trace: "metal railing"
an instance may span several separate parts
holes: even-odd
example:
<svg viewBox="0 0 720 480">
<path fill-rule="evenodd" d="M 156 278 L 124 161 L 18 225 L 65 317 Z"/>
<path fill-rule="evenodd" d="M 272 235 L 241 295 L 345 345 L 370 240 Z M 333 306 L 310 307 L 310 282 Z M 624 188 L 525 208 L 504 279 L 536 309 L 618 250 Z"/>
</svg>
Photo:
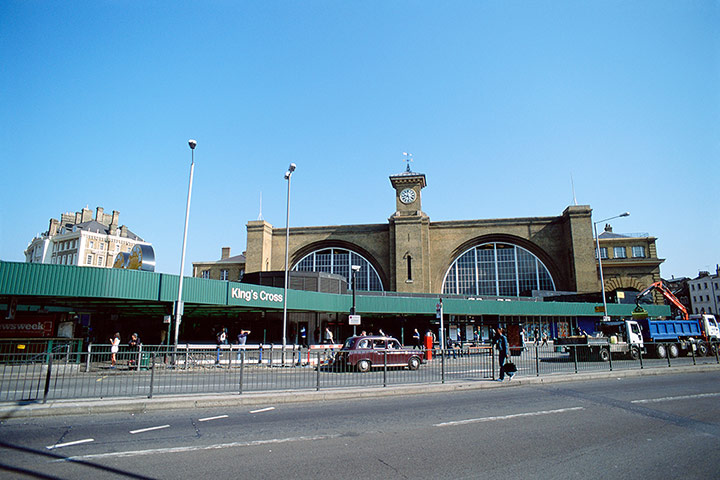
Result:
<svg viewBox="0 0 720 480">
<path fill-rule="evenodd" d="M 177 349 L 160 345 L 143 345 L 138 348 L 120 347 L 115 368 L 111 364 L 111 345 L 90 345 L 85 353 L 74 351 L 66 345 L 54 345 L 41 355 L 35 352 L 22 356 L 16 352 L 0 354 L 0 402 L 28 402 L 78 398 L 137 397 L 172 394 L 235 393 L 270 391 L 316 390 L 332 388 L 355 388 L 468 381 L 484 381 L 499 378 L 498 353 L 489 345 L 465 346 L 443 350 L 421 351 L 422 362 L 416 370 L 407 365 L 398 366 L 390 359 L 398 350 L 383 350 L 366 373 L 341 360 L 340 345 L 288 346 L 283 359 L 282 346 L 270 344 L 236 345 L 179 345 Z M 517 367 L 517 377 L 540 376 L 598 371 L 612 371 L 719 363 L 717 343 L 706 344 L 707 348 L 672 349 L 673 344 L 649 344 L 635 357 L 608 349 L 607 355 L 580 344 L 557 346 L 550 342 L 546 344 L 528 344 L 509 358 Z"/>
</svg>

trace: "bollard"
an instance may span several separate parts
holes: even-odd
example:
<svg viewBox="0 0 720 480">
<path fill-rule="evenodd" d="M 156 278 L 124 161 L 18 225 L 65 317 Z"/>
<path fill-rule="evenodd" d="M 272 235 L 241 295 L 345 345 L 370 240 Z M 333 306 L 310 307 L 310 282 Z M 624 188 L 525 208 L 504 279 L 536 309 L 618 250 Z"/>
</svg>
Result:
<svg viewBox="0 0 720 480">
<path fill-rule="evenodd" d="M 441 348 L 441 383 L 445 383 L 445 350 Z"/>
<path fill-rule="evenodd" d="M 610 346 L 608 346 L 608 352 L 609 370 L 612 371 L 613 371 L 612 360 L 612 354 Z"/>
<path fill-rule="evenodd" d="M 86 369 L 85 371 L 86 373 L 90 371 L 91 360 L 92 350 L 92 344 L 91 341 L 88 345 L 88 350 L 86 362 Z"/>
<path fill-rule="evenodd" d="M 320 389 L 320 352 L 319 349 L 317 353 L 316 374 L 316 391 L 319 391 Z"/>
<path fill-rule="evenodd" d="M 243 394 L 243 379 L 245 354 L 244 349 L 241 349 L 238 353 L 238 354 L 240 358 L 240 364 L 239 385 L 239 394 Z"/>
<path fill-rule="evenodd" d="M 52 368 L 53 356 L 51 353 L 48 357 L 48 365 L 46 375 L 46 379 L 44 389 L 43 400 L 43 404 L 46 403 L 49 390 L 51 376 Z"/>
<path fill-rule="evenodd" d="M 150 370 L 151 368 L 150 386 L 149 391 L 148 398 L 151 399 L 153 395 L 154 383 L 155 357 L 155 354 L 151 354 L 151 363 Z"/>
<path fill-rule="evenodd" d="M 262 364 L 262 363 L 263 345 L 261 343 L 259 346 L 259 355 L 258 364 Z"/>
<path fill-rule="evenodd" d="M 693 365 L 696 365 L 695 347 L 696 344 L 695 343 L 691 343 L 691 348 L 690 348 L 693 361 Z"/>
<path fill-rule="evenodd" d="M 387 347 L 384 351 L 384 360 L 383 379 L 383 387 L 387 387 Z"/>
</svg>

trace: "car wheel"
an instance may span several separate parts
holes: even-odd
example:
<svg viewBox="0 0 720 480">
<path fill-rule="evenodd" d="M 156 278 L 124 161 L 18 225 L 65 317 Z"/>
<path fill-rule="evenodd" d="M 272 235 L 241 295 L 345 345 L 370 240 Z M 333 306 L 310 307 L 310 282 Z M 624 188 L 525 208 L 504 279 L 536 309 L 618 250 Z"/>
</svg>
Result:
<svg viewBox="0 0 720 480">
<path fill-rule="evenodd" d="M 668 348 L 668 355 L 672 358 L 677 358 L 679 354 L 679 350 L 677 345 L 675 344 L 670 344 Z"/>
<path fill-rule="evenodd" d="M 408 362 L 408 369 L 411 370 L 417 370 L 419 367 L 421 363 L 420 359 L 417 357 L 411 357 Z"/>
<path fill-rule="evenodd" d="M 639 360 L 640 356 L 640 351 L 638 347 L 632 347 L 630 352 L 630 356 L 632 360 Z"/>
<path fill-rule="evenodd" d="M 659 344 L 655 346 L 655 351 L 657 358 L 662 359 L 666 358 L 667 356 L 667 350 L 666 346 L 662 344 Z"/>
<path fill-rule="evenodd" d="M 370 371 L 371 367 L 371 363 L 370 361 L 366 359 L 362 359 L 357 363 L 357 367 L 358 371 L 362 372 L 366 372 Z"/>
<path fill-rule="evenodd" d="M 708 356 L 709 354 L 709 350 L 708 345 L 704 342 L 700 342 L 697 346 L 697 352 L 698 356 Z"/>
<path fill-rule="evenodd" d="M 606 362 L 610 360 L 610 353 L 609 349 L 605 348 L 601 348 L 598 353 L 600 361 Z"/>
</svg>

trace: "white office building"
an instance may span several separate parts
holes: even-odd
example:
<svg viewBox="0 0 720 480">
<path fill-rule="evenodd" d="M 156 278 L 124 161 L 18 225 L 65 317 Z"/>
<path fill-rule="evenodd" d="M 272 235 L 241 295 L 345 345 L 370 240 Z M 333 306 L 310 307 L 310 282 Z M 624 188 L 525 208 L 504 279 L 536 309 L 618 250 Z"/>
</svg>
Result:
<svg viewBox="0 0 720 480">
<path fill-rule="evenodd" d="M 711 274 L 706 271 L 700 271 L 698 277 L 688 281 L 689 296 L 691 301 L 692 314 L 706 313 L 718 316 L 720 304 L 720 266 L 717 266 L 715 274 Z"/>
<path fill-rule="evenodd" d="M 150 245 L 123 225 L 119 226 L 119 211 L 113 211 L 111 215 L 104 213 L 103 207 L 97 207 L 95 217 L 87 206 L 79 212 L 62 214 L 60 220 L 51 217 L 48 230 L 32 239 L 25 251 L 26 262 L 111 268 L 117 255 L 122 252 L 130 252 L 135 245 Z"/>
</svg>

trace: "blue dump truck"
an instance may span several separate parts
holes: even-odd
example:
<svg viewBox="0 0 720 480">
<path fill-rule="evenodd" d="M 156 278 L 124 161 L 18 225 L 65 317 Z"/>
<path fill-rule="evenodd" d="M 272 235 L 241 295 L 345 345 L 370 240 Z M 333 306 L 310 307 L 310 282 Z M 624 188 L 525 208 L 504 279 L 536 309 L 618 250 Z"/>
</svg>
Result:
<svg viewBox="0 0 720 480">
<path fill-rule="evenodd" d="M 685 320 L 681 319 L 663 320 L 637 319 L 637 321 L 641 327 L 643 340 L 653 344 L 648 346 L 649 353 L 657 358 L 676 357 L 680 355 L 686 355 L 702 343 L 704 344 L 703 335 L 698 320 Z"/>
<path fill-rule="evenodd" d="M 575 348 L 579 352 L 587 352 L 590 358 L 605 361 L 609 361 L 611 353 L 613 357 L 620 356 L 636 359 L 642 354 L 658 358 L 675 357 L 688 354 L 693 351 L 700 356 L 714 354 L 718 337 L 717 322 L 710 325 L 703 324 L 702 319 L 685 319 L 660 320 L 640 319 L 606 322 L 598 322 L 593 334 L 557 338 L 554 343 L 572 354 Z"/>
</svg>

